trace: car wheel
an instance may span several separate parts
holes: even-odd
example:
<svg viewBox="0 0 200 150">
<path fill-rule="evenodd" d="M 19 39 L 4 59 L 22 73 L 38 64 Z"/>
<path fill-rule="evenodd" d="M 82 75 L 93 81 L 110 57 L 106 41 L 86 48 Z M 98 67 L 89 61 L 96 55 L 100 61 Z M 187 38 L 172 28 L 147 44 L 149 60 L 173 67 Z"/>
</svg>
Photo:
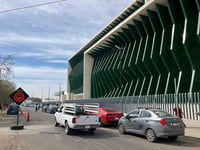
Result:
<svg viewBox="0 0 200 150">
<path fill-rule="evenodd" d="M 146 137 L 149 142 L 155 142 L 157 139 L 155 132 L 151 129 L 148 129 L 146 132 Z"/>
<path fill-rule="evenodd" d="M 118 129 L 120 134 L 125 134 L 126 132 L 124 127 L 123 124 L 119 124 Z"/>
<path fill-rule="evenodd" d="M 72 134 L 72 130 L 69 126 L 67 121 L 65 124 L 65 133 L 68 135 Z"/>
<path fill-rule="evenodd" d="M 178 136 L 168 136 L 168 139 L 173 141 L 177 140 Z"/>
<path fill-rule="evenodd" d="M 103 127 L 104 127 L 104 124 L 101 122 L 100 126 Z"/>
<path fill-rule="evenodd" d="M 57 127 L 59 126 L 59 123 L 57 121 L 55 117 L 54 120 L 54 126 Z"/>
</svg>

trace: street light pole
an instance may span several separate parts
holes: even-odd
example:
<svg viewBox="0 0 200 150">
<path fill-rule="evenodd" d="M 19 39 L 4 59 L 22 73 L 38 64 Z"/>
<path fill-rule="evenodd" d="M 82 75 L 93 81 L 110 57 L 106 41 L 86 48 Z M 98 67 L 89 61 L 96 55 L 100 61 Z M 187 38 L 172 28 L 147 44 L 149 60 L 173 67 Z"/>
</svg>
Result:
<svg viewBox="0 0 200 150">
<path fill-rule="evenodd" d="M 119 73 L 120 71 L 120 91 L 121 97 L 123 96 L 122 93 L 122 53 L 123 47 L 119 47 L 118 45 L 114 45 L 115 48 L 119 51 L 120 59 L 119 66 L 120 64 L 119 68 L 120 66 L 119 70 L 120 68 Z M 121 111 L 123 112 L 123 101 L 121 98 Z M 119 96 L 120 96 L 120 95 L 119 94 Z"/>
<path fill-rule="evenodd" d="M 119 49 L 120 54 L 119 52 L 120 58 L 119 66 L 120 64 L 119 68 L 120 67 L 119 69 L 121 70 L 119 70 L 120 74 L 120 94 L 122 94 L 122 53 L 123 47 L 119 47 L 118 45 L 114 45 L 114 46 L 118 51 Z"/>
<path fill-rule="evenodd" d="M 175 92 L 175 100 L 176 106 L 178 104 L 178 100 L 177 95 L 178 97 L 178 92 L 177 85 L 176 78 L 174 78 L 174 82 Z"/>
<path fill-rule="evenodd" d="M 50 100 L 50 87 L 48 87 L 49 91 L 48 89 L 48 100 Z"/>
<path fill-rule="evenodd" d="M 61 83 L 59 83 L 59 101 L 61 101 Z"/>
</svg>

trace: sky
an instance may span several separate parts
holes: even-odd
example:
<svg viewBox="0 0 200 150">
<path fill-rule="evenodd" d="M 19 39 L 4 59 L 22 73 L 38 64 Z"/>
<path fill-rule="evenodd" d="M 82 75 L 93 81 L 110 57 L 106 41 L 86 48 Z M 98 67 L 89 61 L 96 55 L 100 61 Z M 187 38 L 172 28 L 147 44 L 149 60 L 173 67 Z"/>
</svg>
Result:
<svg viewBox="0 0 200 150">
<path fill-rule="evenodd" d="M 2 57 L 10 55 L 13 55 L 14 66 L 13 67 L 13 75 L 9 79 L 15 83 L 17 88 L 20 87 L 25 90 L 30 97 L 48 98 L 55 99 L 54 93 L 59 91 L 61 86 L 61 90 L 66 91 L 67 89 L 67 61 L 78 51 L 84 46 L 98 33 L 114 18 L 134 0 L 0 0 L 0 56 Z M 48 3 L 54 2 L 57 1 L 59 2 L 35 7 L 28 7 Z M 26 9 L 19 9 L 17 8 L 25 8 Z"/>
</svg>

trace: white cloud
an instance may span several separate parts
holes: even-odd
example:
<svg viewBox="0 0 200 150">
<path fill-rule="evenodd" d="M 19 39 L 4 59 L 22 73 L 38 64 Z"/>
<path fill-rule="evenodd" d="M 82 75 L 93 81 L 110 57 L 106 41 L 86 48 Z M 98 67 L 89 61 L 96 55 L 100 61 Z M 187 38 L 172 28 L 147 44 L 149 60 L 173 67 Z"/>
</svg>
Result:
<svg viewBox="0 0 200 150">
<path fill-rule="evenodd" d="M 72 0 L 68 0 L 64 2 L 45 6 L 43 6 L 6 13 L 1 13 L 0 18 L 1 25 L 0 32 L 1 33 L 0 40 L 0 55 L 16 54 L 15 58 L 18 62 L 14 68 L 14 81 L 17 85 L 28 90 L 29 93 L 33 96 L 41 96 L 42 91 L 44 91 L 44 95 L 48 95 L 48 88 L 51 87 L 52 93 L 58 91 L 58 83 L 62 83 L 64 89 L 66 90 L 67 74 L 67 66 L 65 67 L 64 63 L 67 63 L 67 59 L 71 57 L 92 38 L 106 25 L 125 7 L 133 0 L 77 0 L 79 1 Z M 5 10 L 54 1 L 55 0 L 1 0 L 0 6 L 0 10 Z M 34 64 L 36 60 L 38 65 L 40 63 L 49 62 L 44 65 L 53 65 L 58 67 L 47 66 L 33 67 L 37 64 Z M 33 63 L 27 62 L 27 66 L 21 66 L 22 60 L 28 61 L 27 60 L 31 59 Z"/>
<path fill-rule="evenodd" d="M 17 88 L 20 87 L 24 89 L 27 94 L 29 94 L 30 97 L 49 98 L 48 97 L 56 99 L 57 98 L 58 100 L 58 97 L 55 97 L 54 94 L 55 93 L 59 91 L 60 90 L 59 88 L 59 84 L 61 84 L 61 89 L 62 91 L 66 91 L 66 82 L 53 82 L 50 80 L 31 80 L 33 81 L 29 80 L 27 80 L 24 82 L 18 81 L 17 84 Z"/>
<path fill-rule="evenodd" d="M 14 76 L 17 77 L 26 78 L 24 79 L 28 78 L 45 79 L 50 79 L 55 80 L 62 79 L 66 79 L 66 75 L 67 71 L 64 67 L 64 69 L 60 69 L 51 67 L 44 66 L 38 67 L 22 66 L 16 66 L 18 67 L 14 67 Z"/>
<path fill-rule="evenodd" d="M 0 38 L 0 43 L 4 44 L 5 43 L 16 43 L 20 44 L 20 43 L 24 44 L 28 43 L 37 44 L 49 44 L 53 45 L 54 44 L 58 45 L 60 44 L 64 45 L 71 44 L 79 43 L 80 44 L 85 43 L 88 39 L 84 37 L 80 37 L 78 38 L 75 36 L 69 34 L 69 35 L 62 34 L 58 33 L 50 35 L 29 35 L 23 34 L 25 35 L 15 33 L 13 32 L 3 32 L 2 36 Z"/>
<path fill-rule="evenodd" d="M 17 54 L 14 56 L 19 57 L 34 57 L 38 59 L 47 59 L 58 58 L 62 58 L 66 59 L 66 63 L 67 62 L 67 58 L 68 58 L 74 54 L 74 51 L 72 50 L 56 49 L 57 48 L 53 49 L 53 48 L 51 49 L 47 49 L 35 50 L 35 52 L 24 52 L 20 54 Z M 48 59 L 47 61 L 49 61 Z"/>
<path fill-rule="evenodd" d="M 65 90 L 66 92 L 66 86 L 67 78 L 66 80 L 67 74 L 67 69 L 61 69 L 50 67 L 43 66 L 41 67 L 34 67 L 24 66 L 14 67 L 14 79 L 15 83 L 17 80 L 17 87 L 21 87 L 31 95 L 29 96 L 36 97 L 42 97 L 42 90 L 43 92 L 43 96 L 44 98 L 48 96 L 49 92 L 47 89 L 51 88 L 51 92 L 50 94 L 52 99 L 54 97 L 54 93 L 59 91 L 58 86 L 60 83 L 62 86 L 62 90 Z"/>
<path fill-rule="evenodd" d="M 50 60 L 46 62 L 54 63 L 58 63 L 67 64 L 67 60 Z"/>
</svg>

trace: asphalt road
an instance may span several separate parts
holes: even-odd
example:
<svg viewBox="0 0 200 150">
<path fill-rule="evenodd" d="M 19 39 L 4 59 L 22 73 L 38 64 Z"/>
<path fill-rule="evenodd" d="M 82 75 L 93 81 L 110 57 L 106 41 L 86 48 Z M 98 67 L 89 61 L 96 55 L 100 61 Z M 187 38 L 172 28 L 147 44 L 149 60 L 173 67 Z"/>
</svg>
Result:
<svg viewBox="0 0 200 150">
<path fill-rule="evenodd" d="M 10 126 L 13 124 L 16 124 L 16 116 L 4 116 L 0 124 L 0 150 L 162 150 L 174 150 L 172 149 L 181 150 L 195 150 L 200 149 L 200 143 L 198 142 L 186 140 L 180 138 L 176 141 L 171 141 L 167 139 L 160 139 L 155 143 L 151 143 L 147 141 L 145 137 L 139 136 L 132 134 L 127 134 L 123 135 L 119 134 L 116 127 L 107 127 L 101 128 L 96 130 L 94 134 L 91 134 L 87 132 L 77 132 L 73 135 L 65 135 L 64 128 L 60 127 L 54 127 L 53 122 L 53 114 L 44 113 L 40 111 L 34 113 L 34 108 L 24 108 L 24 112 L 30 112 L 30 121 L 27 123 L 26 118 L 20 117 L 20 123 L 24 124 L 24 130 L 10 130 Z"/>
</svg>

